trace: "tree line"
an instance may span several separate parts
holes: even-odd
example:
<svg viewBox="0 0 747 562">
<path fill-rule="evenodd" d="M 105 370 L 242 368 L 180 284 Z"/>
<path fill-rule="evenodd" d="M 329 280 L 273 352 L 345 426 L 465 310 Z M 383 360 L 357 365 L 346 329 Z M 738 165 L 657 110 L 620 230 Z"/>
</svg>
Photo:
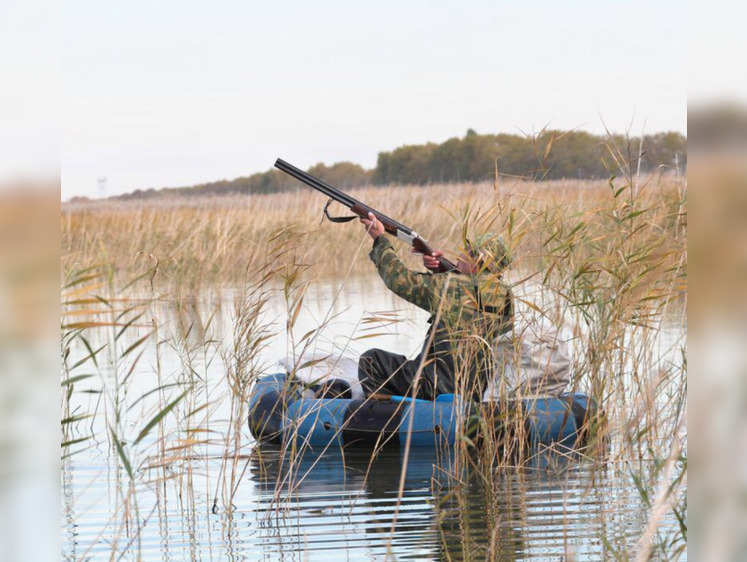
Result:
<svg viewBox="0 0 747 562">
<path fill-rule="evenodd" d="M 585 179 L 606 178 L 620 173 L 608 147 L 613 144 L 625 154 L 628 161 L 643 172 L 687 166 L 687 138 L 678 132 L 665 132 L 643 136 L 641 153 L 641 138 L 628 138 L 622 135 L 601 136 L 582 131 L 545 131 L 533 137 L 510 134 L 479 134 L 470 128 L 464 137 L 451 138 L 442 143 L 410 145 L 379 153 L 376 167 L 369 170 L 350 162 L 341 162 L 330 165 L 319 163 L 309 169 L 309 173 L 341 189 L 368 185 L 476 182 L 493 180 L 496 173 L 536 180 L 571 178 Z M 190 195 L 240 193 L 270 193 L 295 189 L 301 185 L 281 171 L 272 170 L 234 179 L 211 182 L 188 187 L 139 190 L 117 197 L 124 199 L 169 195 Z"/>
</svg>

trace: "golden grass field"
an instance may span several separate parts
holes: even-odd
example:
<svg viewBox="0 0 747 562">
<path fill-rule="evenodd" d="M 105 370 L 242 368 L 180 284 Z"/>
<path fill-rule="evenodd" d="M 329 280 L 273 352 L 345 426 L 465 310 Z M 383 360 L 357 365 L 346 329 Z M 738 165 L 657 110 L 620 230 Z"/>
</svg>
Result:
<svg viewBox="0 0 747 562">
<path fill-rule="evenodd" d="M 312 278 L 372 272 L 366 257 L 370 243 L 361 227 L 354 223 L 339 225 L 321 219 L 325 196 L 303 185 L 293 192 L 265 195 L 236 195 L 128 201 L 106 201 L 62 205 L 61 234 L 63 272 L 95 265 L 112 266 L 122 280 L 137 273 L 152 270 L 154 283 L 193 286 L 239 283 L 245 279 L 248 271 L 261 266 L 265 253 L 262 246 L 276 235 L 294 241 L 285 258 L 308 266 Z M 604 223 L 621 220 L 620 226 L 637 229 L 624 244 L 630 248 L 664 232 L 668 234 L 660 247 L 651 250 L 657 255 L 677 248 L 684 223 L 682 212 L 683 185 L 675 176 L 654 176 L 623 191 L 616 199 L 608 182 L 563 180 L 541 183 L 503 180 L 497 188 L 490 183 L 373 187 L 351 190 L 351 195 L 414 229 L 438 248 L 453 253 L 461 247 L 461 232 L 466 227 L 468 234 L 488 230 L 500 232 L 513 251 L 514 268 L 540 267 L 561 250 L 593 258 L 595 251 L 585 242 L 601 244 L 612 243 Z M 338 205 L 333 214 L 348 214 L 346 209 Z M 642 212 L 626 221 L 625 214 Z M 403 245 L 395 243 L 403 255 L 407 254 Z M 419 260 L 413 256 L 411 263 L 416 268 Z M 618 189 L 626 182 L 617 182 L 614 189 Z"/>
</svg>

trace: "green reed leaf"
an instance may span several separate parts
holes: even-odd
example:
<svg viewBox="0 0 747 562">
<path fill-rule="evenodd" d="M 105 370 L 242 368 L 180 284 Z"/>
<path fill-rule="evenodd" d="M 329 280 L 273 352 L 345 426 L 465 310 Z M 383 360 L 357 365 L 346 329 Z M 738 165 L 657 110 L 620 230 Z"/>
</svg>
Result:
<svg viewBox="0 0 747 562">
<path fill-rule="evenodd" d="M 153 333 L 149 333 L 144 336 L 132 344 L 123 352 L 122 357 L 126 357 L 128 355 L 137 348 L 148 340 Z"/>
<path fill-rule="evenodd" d="M 127 330 L 131 326 L 146 313 L 143 311 L 132 318 L 122 325 L 122 328 L 118 332 L 115 337 L 115 341 L 119 340 L 119 339 Z M 135 309 L 130 308 L 124 311 L 117 317 L 117 321 L 119 321 L 121 317 Z"/>
<path fill-rule="evenodd" d="M 122 461 L 124 467 L 128 474 L 130 479 L 134 479 L 134 476 L 130 461 L 129 460 L 122 444 L 115 434 L 114 430 L 110 426 L 110 433 L 114 442 L 118 455 Z"/>
<path fill-rule="evenodd" d="M 134 443 L 138 443 L 144 439 L 148 434 L 168 413 L 172 411 L 187 394 L 188 390 L 185 390 L 184 392 L 157 414 L 151 420 L 141 431 Z"/>
<path fill-rule="evenodd" d="M 94 376 L 93 374 L 82 374 L 64 379 L 61 383 L 62 387 L 68 386 L 85 379 L 90 378 Z"/>
<path fill-rule="evenodd" d="M 82 415 L 71 416 L 67 418 L 63 418 L 61 421 L 61 425 L 66 425 L 70 424 L 86 419 L 93 417 L 93 414 L 80 414 Z"/>
<path fill-rule="evenodd" d="M 181 383 L 176 382 L 170 383 L 159 386 L 145 393 L 135 400 L 126 410 L 131 411 L 135 406 L 146 398 L 154 393 L 174 387 L 179 387 Z"/>
<path fill-rule="evenodd" d="M 299 366 L 296 370 L 301 370 L 307 368 L 312 367 L 327 360 L 331 357 L 331 355 L 327 355 L 327 356 L 317 359 L 306 361 Z"/>
<path fill-rule="evenodd" d="M 63 449 L 68 448 L 73 445 L 87 441 L 91 439 L 91 435 L 86 437 L 80 438 L 63 442 L 61 444 L 61 448 Z"/>
</svg>

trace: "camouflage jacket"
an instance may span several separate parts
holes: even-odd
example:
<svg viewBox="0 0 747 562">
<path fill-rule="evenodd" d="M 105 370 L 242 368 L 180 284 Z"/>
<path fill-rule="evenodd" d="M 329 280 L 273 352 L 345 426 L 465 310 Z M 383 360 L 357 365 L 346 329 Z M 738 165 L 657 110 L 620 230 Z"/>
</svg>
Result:
<svg viewBox="0 0 747 562">
<path fill-rule="evenodd" d="M 454 344 L 454 335 L 459 339 L 476 335 L 488 342 L 501 333 L 509 332 L 513 327 L 513 300 L 510 289 L 494 274 L 488 272 L 474 275 L 457 273 L 435 274 L 410 271 L 396 254 L 390 242 L 382 235 L 375 239 L 370 256 L 386 286 L 400 297 L 431 313 L 431 322 L 438 316 L 438 323 L 446 327 Z"/>
</svg>

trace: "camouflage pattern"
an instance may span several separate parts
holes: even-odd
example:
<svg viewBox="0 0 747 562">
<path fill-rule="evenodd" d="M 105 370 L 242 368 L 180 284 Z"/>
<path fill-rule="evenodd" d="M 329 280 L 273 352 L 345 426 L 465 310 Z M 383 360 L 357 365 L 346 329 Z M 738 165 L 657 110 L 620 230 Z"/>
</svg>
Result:
<svg viewBox="0 0 747 562">
<path fill-rule="evenodd" d="M 382 235 L 375 239 L 370 256 L 386 286 L 397 295 L 436 316 L 440 309 L 439 319 L 452 331 L 473 327 L 476 321 L 483 325 L 478 333 L 484 337 L 509 331 L 512 327 L 512 298 L 510 290 L 500 279 L 500 272 L 484 270 L 476 275 L 466 275 L 458 273 L 435 274 L 410 271 L 396 254 L 390 242 Z M 487 314 L 479 311 L 475 286 L 478 289 L 483 305 L 507 312 L 503 315 Z M 507 260 L 507 252 L 502 254 Z"/>
<path fill-rule="evenodd" d="M 499 235 L 492 233 L 487 233 L 476 237 L 472 240 L 467 242 L 470 250 L 476 255 L 480 257 L 488 270 L 493 271 L 501 271 L 507 268 L 511 262 L 510 254 L 503 240 Z"/>
<path fill-rule="evenodd" d="M 456 273 L 435 274 L 415 272 L 408 269 L 396 254 L 390 242 L 382 235 L 375 239 L 370 256 L 386 286 L 400 297 L 431 313 L 431 329 L 419 357 L 413 360 L 377 349 L 364 353 L 359 362 L 359 378 L 369 393 L 383 391 L 402 395 L 421 371 L 418 397 L 431 400 L 441 394 L 460 393 L 479 401 L 492 373 L 492 343 L 498 335 L 513 329 L 513 301 L 510 289 L 500 280 L 500 271 L 491 271 L 485 268 L 475 275 Z"/>
</svg>

